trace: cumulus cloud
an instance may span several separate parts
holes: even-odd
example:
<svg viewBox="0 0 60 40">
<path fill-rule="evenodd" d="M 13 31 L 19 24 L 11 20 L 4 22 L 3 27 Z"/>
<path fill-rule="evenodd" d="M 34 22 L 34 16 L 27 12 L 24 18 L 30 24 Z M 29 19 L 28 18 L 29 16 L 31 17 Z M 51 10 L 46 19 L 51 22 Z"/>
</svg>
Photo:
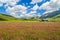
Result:
<svg viewBox="0 0 60 40">
<path fill-rule="evenodd" d="M 11 13 L 9 14 L 17 18 L 30 19 L 33 17 L 36 18 L 37 16 L 40 17 L 40 15 L 35 14 L 38 12 L 34 11 L 30 11 L 28 14 L 27 11 L 28 8 L 24 6 L 20 5 L 15 5 L 17 6 L 11 7 L 13 8 L 9 7 L 8 8 L 6 11 L 9 13 Z"/>
<path fill-rule="evenodd" d="M 60 0 L 50 0 L 50 2 L 47 2 L 41 5 L 39 9 L 42 10 L 40 9 L 48 10 L 44 13 L 51 12 L 58 10 L 60 7 Z"/>
<path fill-rule="evenodd" d="M 0 0 L 1 5 L 5 4 L 4 3 L 8 6 L 13 6 L 17 4 L 18 1 L 19 3 L 19 0 Z"/>
<path fill-rule="evenodd" d="M 42 10 L 40 9 L 50 10 L 51 8 L 49 5 L 48 7 L 49 3 L 50 2 L 45 2 L 47 3 L 42 4 L 39 9 Z"/>
<path fill-rule="evenodd" d="M 0 6 L 3 6 L 3 3 L 5 8 L 6 8 L 6 12 L 10 15 L 11 15 L 17 18 L 27 18 L 27 19 L 38 16 L 36 13 L 37 13 L 36 10 L 40 7 L 36 4 L 31 10 L 32 10 L 34 11 L 30 11 L 29 13 L 27 13 L 27 9 L 30 7 L 26 7 L 25 4 L 21 5 L 17 5 L 17 2 L 21 1 L 19 0 L 0 0 Z M 43 1 L 41 0 L 32 0 L 31 4 L 32 3 L 37 3 Z M 26 2 L 26 4 L 27 4 L 27 3 Z M 11 6 L 12 6 L 12 7 L 11 8 Z"/>
<path fill-rule="evenodd" d="M 1 4 L 0 2 L 0 7 L 3 6 L 2 2 Z"/>
<path fill-rule="evenodd" d="M 36 11 L 32 11 L 29 13 L 24 15 L 23 17 L 27 19 L 31 19 L 32 18 L 37 19 L 41 16 L 35 13 L 38 13 Z"/>
<path fill-rule="evenodd" d="M 51 0 L 50 2 L 50 6 L 54 8 L 60 8 L 60 0 Z"/>
<path fill-rule="evenodd" d="M 11 8 L 12 7 L 8 7 L 6 11 L 9 13 L 10 13 L 10 15 L 14 16 L 18 16 L 19 18 L 20 14 L 26 14 L 26 11 L 27 7 L 21 5 L 17 5 L 13 7 Z"/>
<path fill-rule="evenodd" d="M 39 7 L 37 4 L 31 9 L 33 10 L 37 10 Z"/>
<path fill-rule="evenodd" d="M 11 2 L 9 1 L 9 2 L 5 2 L 6 4 L 5 7 L 8 7 L 6 8 L 6 11 L 8 14 L 13 16 L 17 18 L 27 18 L 27 19 L 32 17 L 35 17 L 35 15 L 38 16 L 36 15 L 36 11 L 38 7 L 38 5 L 36 5 L 31 10 L 34 10 L 34 11 L 30 11 L 30 13 L 27 13 L 27 10 L 29 7 L 27 7 L 25 5 L 16 5 L 17 3 L 16 2 L 19 2 L 16 0 L 14 2 L 13 1 Z M 10 7 L 10 6 L 13 6 L 13 7 Z M 15 3 L 14 2 L 15 2 Z M 13 4 L 12 4 L 13 3 Z"/>
<path fill-rule="evenodd" d="M 43 0 L 32 0 L 31 4 L 34 4 L 42 1 Z"/>
<path fill-rule="evenodd" d="M 27 9 L 31 6 L 25 7 L 24 3 L 23 5 L 16 5 L 18 1 L 19 2 L 21 0 L 0 0 L 0 6 L 3 6 L 4 2 L 6 4 L 4 5 L 6 8 L 6 12 L 13 16 L 18 18 L 23 17 L 24 17 L 28 18 L 26 17 L 30 18 L 28 17 L 32 18 L 30 17 L 41 16 L 36 14 L 38 12 L 35 10 L 39 10 L 37 9 L 41 10 L 42 9 L 47 11 L 44 13 L 47 13 L 55 11 L 59 9 L 60 7 L 60 0 L 50 0 L 50 2 L 46 2 L 44 3 L 40 6 L 37 5 L 37 3 L 42 2 L 42 0 L 32 0 L 31 4 L 36 4 L 36 5 L 31 8 L 31 10 L 34 10 L 29 12 L 30 13 L 27 13 Z M 10 7 L 11 6 L 13 7 Z"/>
<path fill-rule="evenodd" d="M 5 3 L 9 0 L 0 0 L 0 2 Z"/>
</svg>

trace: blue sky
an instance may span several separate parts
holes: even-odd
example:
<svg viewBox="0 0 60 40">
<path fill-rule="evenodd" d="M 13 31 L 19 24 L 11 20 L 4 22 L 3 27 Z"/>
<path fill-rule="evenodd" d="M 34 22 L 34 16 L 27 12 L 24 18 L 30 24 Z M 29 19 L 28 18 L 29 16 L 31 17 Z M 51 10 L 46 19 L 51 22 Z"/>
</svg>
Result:
<svg viewBox="0 0 60 40">
<path fill-rule="evenodd" d="M 35 4 L 31 4 L 29 3 L 33 0 L 21 0 L 16 4 L 19 5 L 23 5 L 24 4 L 26 6 L 30 6 L 31 9 Z M 4 5 L 0 7 L 0 13 L 6 13 L 6 10 L 5 12 L 6 8 L 5 9 Z M 46 1 L 42 0 L 44 1 L 37 3 L 39 7 L 41 5 L 45 2 L 46 2 L 51 0 L 44 0 Z M 40 11 L 43 12 L 43 11 L 44 10 Z"/>
<path fill-rule="evenodd" d="M 59 5 L 60 3 L 59 4 L 60 0 L 56 1 L 58 0 L 0 0 L 0 13 L 8 14 L 12 15 L 16 17 L 18 16 L 19 18 L 22 14 L 22 16 L 25 15 L 23 16 L 28 15 L 30 16 L 34 14 L 38 15 L 42 15 L 42 14 L 54 11 L 58 10 L 60 7 Z M 21 14 L 20 15 L 20 16 L 17 15 Z M 13 10 L 13 11 L 12 12 L 12 10 Z"/>
</svg>

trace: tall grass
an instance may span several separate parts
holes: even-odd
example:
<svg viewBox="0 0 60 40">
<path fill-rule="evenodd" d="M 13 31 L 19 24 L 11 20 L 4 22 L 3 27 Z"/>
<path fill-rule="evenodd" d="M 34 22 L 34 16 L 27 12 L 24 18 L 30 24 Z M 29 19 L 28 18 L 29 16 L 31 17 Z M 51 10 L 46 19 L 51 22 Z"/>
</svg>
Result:
<svg viewBox="0 0 60 40">
<path fill-rule="evenodd" d="M 1 29 L 0 27 L 0 40 L 60 40 L 60 31 L 56 30 L 52 31 L 49 31 L 49 32 L 45 30 L 38 30 L 38 31 L 35 29 L 33 29 L 28 27 L 26 28 L 21 28 L 23 29 L 19 28 L 14 29 L 12 28 L 8 28 L 4 29 L 6 28 Z M 60 30 L 60 27 L 59 28 Z"/>
</svg>

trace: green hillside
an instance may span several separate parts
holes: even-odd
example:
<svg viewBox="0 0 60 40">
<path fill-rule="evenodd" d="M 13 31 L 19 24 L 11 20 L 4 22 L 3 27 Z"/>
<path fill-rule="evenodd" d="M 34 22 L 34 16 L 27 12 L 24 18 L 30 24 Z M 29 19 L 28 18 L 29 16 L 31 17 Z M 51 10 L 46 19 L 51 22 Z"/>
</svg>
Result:
<svg viewBox="0 0 60 40">
<path fill-rule="evenodd" d="M 18 22 L 22 22 L 20 21 L 25 22 L 25 21 L 28 22 L 34 22 L 32 21 L 36 22 L 37 20 L 37 22 L 41 20 L 31 19 L 24 19 L 16 18 L 12 16 L 3 14 L 0 14 L 0 21 L 7 21 Z"/>
<path fill-rule="evenodd" d="M 0 14 L 0 21 L 7 21 L 11 22 L 9 21 L 16 22 L 44 22 L 46 20 L 42 20 L 38 19 L 40 20 L 36 19 L 26 19 L 16 18 L 12 16 L 3 14 Z M 48 21 L 51 22 L 60 22 L 60 14 L 59 14 L 57 15 L 56 15 L 50 18 L 47 18 L 47 23 Z"/>
<path fill-rule="evenodd" d="M 53 17 L 54 19 L 59 18 L 60 20 L 60 14 L 58 15 L 57 15 Z"/>
<path fill-rule="evenodd" d="M 48 18 L 48 21 L 56 22 L 60 22 L 60 14 L 57 15 L 50 18 Z"/>
<path fill-rule="evenodd" d="M 7 21 L 14 20 L 18 20 L 18 19 L 8 15 L 2 14 L 0 14 L 0 21 Z"/>
</svg>

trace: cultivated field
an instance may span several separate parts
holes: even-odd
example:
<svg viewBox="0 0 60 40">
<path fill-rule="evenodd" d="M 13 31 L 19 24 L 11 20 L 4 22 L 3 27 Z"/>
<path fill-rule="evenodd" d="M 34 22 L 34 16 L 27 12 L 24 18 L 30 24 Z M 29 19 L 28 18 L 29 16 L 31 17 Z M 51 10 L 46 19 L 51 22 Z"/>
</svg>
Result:
<svg viewBox="0 0 60 40">
<path fill-rule="evenodd" d="M 0 40 L 60 40 L 60 22 L 0 22 Z"/>
</svg>

